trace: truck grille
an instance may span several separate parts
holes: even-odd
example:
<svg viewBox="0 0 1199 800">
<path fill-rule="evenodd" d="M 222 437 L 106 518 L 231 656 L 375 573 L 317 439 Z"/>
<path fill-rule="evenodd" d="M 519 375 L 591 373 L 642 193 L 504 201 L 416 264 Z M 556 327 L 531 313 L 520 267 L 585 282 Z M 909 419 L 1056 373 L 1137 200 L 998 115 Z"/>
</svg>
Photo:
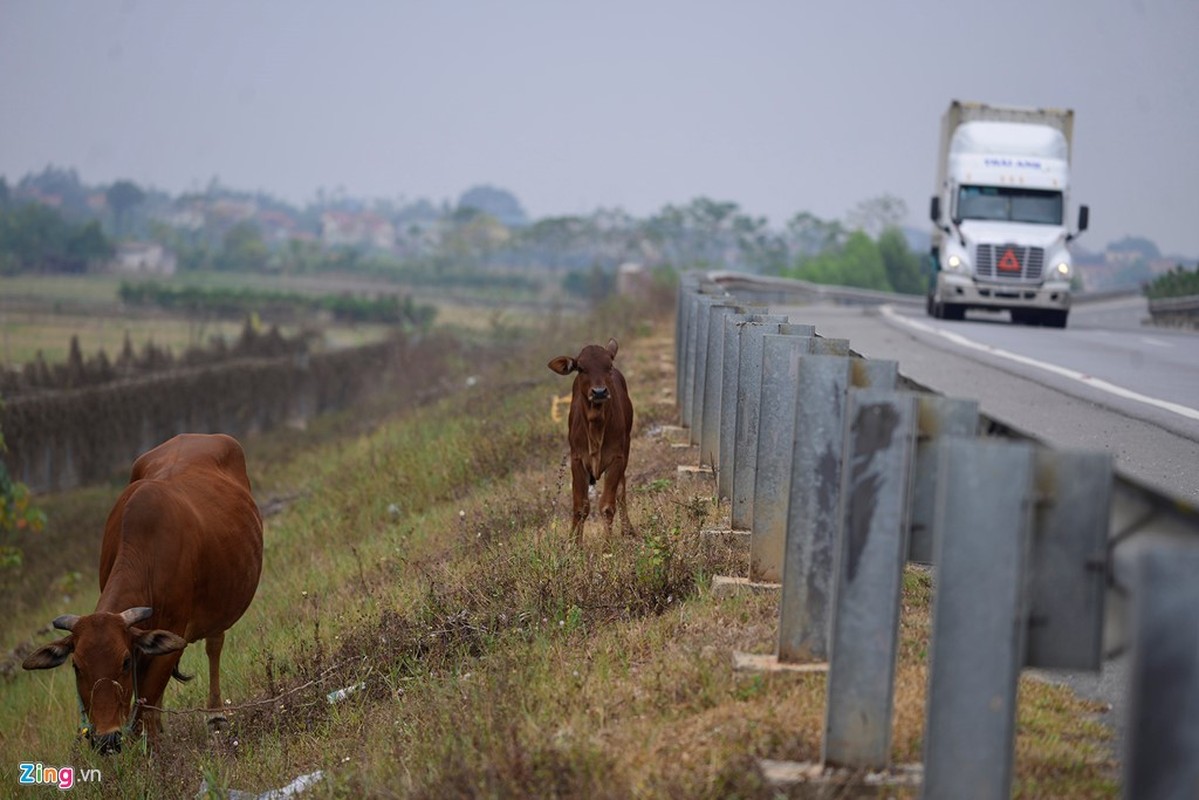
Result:
<svg viewBox="0 0 1199 800">
<path fill-rule="evenodd" d="M 995 245 L 989 244 L 981 244 L 977 246 L 975 263 L 977 276 L 983 278 L 1029 282 L 1040 281 L 1042 276 L 1045 249 L 1037 247 L 1028 247 L 1012 244 Z"/>
</svg>

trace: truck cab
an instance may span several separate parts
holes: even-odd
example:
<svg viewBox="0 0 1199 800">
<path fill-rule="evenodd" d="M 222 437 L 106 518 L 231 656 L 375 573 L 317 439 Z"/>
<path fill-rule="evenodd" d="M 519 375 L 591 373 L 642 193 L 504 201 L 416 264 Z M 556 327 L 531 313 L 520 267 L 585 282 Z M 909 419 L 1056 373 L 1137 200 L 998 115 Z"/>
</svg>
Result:
<svg viewBox="0 0 1199 800">
<path fill-rule="evenodd" d="M 928 315 L 946 319 L 962 319 L 967 308 L 1009 310 L 1013 322 L 1065 328 L 1069 312 L 1074 268 L 1068 244 L 1078 233 L 1071 233 L 1066 222 L 1070 180 L 1070 157 L 1073 111 L 1015 109 L 954 101 L 943 120 L 938 167 L 938 190 L 930 203 L 930 216 L 934 226 L 931 253 L 931 271 L 927 301 Z M 1079 209 L 1078 232 L 1087 229 L 1089 210 L 1085 205 Z"/>
</svg>

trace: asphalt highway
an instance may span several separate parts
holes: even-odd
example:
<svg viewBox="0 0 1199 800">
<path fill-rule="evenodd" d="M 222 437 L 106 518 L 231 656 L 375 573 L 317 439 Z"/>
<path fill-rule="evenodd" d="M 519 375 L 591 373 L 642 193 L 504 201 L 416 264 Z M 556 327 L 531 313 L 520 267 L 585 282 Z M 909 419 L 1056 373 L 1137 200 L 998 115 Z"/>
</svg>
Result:
<svg viewBox="0 0 1199 800">
<path fill-rule="evenodd" d="M 1012 325 L 1005 316 L 972 313 L 962 322 L 935 320 L 912 308 L 817 305 L 779 307 L 794 322 L 814 324 L 819 335 L 849 339 L 851 348 L 869 358 L 895 360 L 902 375 L 947 396 L 977 399 L 983 412 L 1055 448 L 1111 451 L 1119 473 L 1169 496 L 1199 507 L 1199 333 L 1141 326 L 1146 315 L 1143 298 L 1129 298 L 1075 308 L 1066 330 Z"/>
</svg>

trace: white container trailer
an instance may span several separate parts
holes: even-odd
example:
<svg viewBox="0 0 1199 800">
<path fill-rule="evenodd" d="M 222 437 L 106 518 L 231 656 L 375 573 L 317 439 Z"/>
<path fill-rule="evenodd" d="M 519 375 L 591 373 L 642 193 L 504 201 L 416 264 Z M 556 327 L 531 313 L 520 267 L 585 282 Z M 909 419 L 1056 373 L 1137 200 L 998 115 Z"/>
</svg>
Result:
<svg viewBox="0 0 1199 800">
<path fill-rule="evenodd" d="M 1089 208 L 1080 206 L 1076 234 L 1066 226 L 1074 116 L 1072 110 L 1015 108 L 954 100 L 943 115 L 937 169 L 937 184 L 930 208 L 933 230 L 927 310 L 932 317 L 961 320 L 967 308 L 1009 310 L 1013 322 L 1065 327 L 1069 311 L 1074 266 L 1067 244 L 1088 226 Z"/>
</svg>

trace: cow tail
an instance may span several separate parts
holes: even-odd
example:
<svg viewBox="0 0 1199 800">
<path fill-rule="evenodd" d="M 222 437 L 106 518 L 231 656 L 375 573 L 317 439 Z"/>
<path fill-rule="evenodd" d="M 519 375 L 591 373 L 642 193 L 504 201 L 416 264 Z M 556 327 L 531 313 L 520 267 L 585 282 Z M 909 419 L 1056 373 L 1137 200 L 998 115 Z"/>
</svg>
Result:
<svg viewBox="0 0 1199 800">
<path fill-rule="evenodd" d="M 183 683 L 190 682 L 194 677 L 194 675 L 186 675 L 180 671 L 177 665 L 172 669 L 172 677 L 178 681 Z"/>
</svg>

